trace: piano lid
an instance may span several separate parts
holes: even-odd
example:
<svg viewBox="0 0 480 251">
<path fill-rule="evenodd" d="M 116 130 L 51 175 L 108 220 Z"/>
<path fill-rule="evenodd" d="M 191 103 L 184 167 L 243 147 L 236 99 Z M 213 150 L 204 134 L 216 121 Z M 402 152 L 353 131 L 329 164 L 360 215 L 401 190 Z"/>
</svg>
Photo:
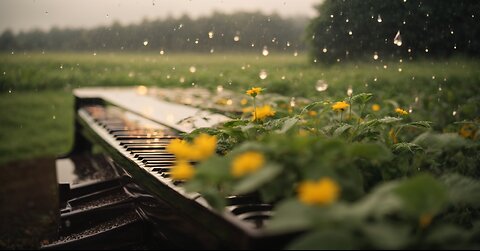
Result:
<svg viewBox="0 0 480 251">
<path fill-rule="evenodd" d="M 207 127 L 211 127 L 219 123 L 228 121 L 230 118 L 221 114 L 211 112 L 197 108 L 180 104 L 165 101 L 160 99 L 156 96 L 147 95 L 147 90 L 138 87 L 116 88 L 93 87 L 91 88 L 80 88 L 73 91 L 74 95 L 79 98 L 100 98 L 111 104 L 122 108 L 145 117 L 151 120 L 180 131 L 189 133 L 198 128 Z"/>
</svg>

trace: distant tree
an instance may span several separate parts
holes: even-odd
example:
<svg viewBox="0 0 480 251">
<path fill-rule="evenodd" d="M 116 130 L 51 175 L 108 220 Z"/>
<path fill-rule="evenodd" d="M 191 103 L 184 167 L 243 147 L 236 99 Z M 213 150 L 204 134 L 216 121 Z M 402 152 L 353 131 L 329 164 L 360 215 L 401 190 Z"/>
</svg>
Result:
<svg viewBox="0 0 480 251">
<path fill-rule="evenodd" d="M 446 57 L 456 54 L 462 54 L 475 57 L 480 56 L 480 43 L 478 39 L 480 35 L 480 1 L 461 0 L 453 1 L 446 1 L 424 0 L 420 1 L 408 0 L 387 1 L 383 0 L 326 0 L 317 6 L 318 16 L 311 21 L 307 33 L 307 40 L 311 46 L 311 56 L 319 61 L 329 63 L 351 59 L 368 58 L 372 60 L 375 54 L 379 59 L 400 58 Z"/>
<path fill-rule="evenodd" d="M 16 42 L 15 37 L 12 31 L 10 30 L 5 30 L 0 36 L 0 48 L 2 48 L 2 50 L 11 50 L 16 48 Z"/>
</svg>

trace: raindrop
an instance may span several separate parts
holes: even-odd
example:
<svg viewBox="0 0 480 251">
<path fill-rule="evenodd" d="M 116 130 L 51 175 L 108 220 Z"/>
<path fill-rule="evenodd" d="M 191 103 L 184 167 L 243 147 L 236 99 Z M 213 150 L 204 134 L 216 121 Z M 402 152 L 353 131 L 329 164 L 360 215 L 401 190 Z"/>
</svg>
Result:
<svg viewBox="0 0 480 251">
<path fill-rule="evenodd" d="M 408 51 L 410 54 L 412 50 L 411 49 L 410 47 L 408 50 Z"/>
<path fill-rule="evenodd" d="M 232 99 L 228 99 L 226 102 L 227 105 L 232 105 L 233 104 L 233 100 Z M 230 82 L 230 84 L 231 84 L 231 83 Z"/>
<path fill-rule="evenodd" d="M 383 22 L 382 21 L 382 19 L 380 14 L 378 14 L 377 21 L 379 23 Z"/>
<path fill-rule="evenodd" d="M 190 66 L 189 70 L 191 74 L 192 73 L 195 73 L 196 71 L 196 67 L 194 66 Z"/>
<path fill-rule="evenodd" d="M 335 16 L 332 14 L 329 16 L 332 18 Z"/>
<path fill-rule="evenodd" d="M 457 48 L 456 43 L 453 48 L 454 49 L 456 50 Z"/>
<path fill-rule="evenodd" d="M 452 30 L 449 32 L 452 34 L 454 34 L 454 31 Z"/>
<path fill-rule="evenodd" d="M 60 65 L 60 69 L 63 69 L 63 65 Z"/>
<path fill-rule="evenodd" d="M 147 41 L 149 40 L 145 40 L 143 43 L 144 46 L 147 46 L 149 42 Z"/>
<path fill-rule="evenodd" d="M 326 53 L 328 51 L 326 47 L 324 47 L 322 51 L 324 52 L 322 53 Z"/>
<path fill-rule="evenodd" d="M 260 79 L 264 80 L 265 79 L 266 79 L 268 75 L 266 71 L 262 69 L 259 74 Z"/>
<path fill-rule="evenodd" d="M 286 43 L 287 48 L 288 47 L 290 46 L 290 42 L 288 40 Z"/>
<path fill-rule="evenodd" d="M 402 39 L 400 34 L 400 30 L 399 32 L 398 30 L 394 38 L 394 44 L 398 46 L 401 46 L 402 44 Z"/>
<path fill-rule="evenodd" d="M 418 103 L 419 99 L 419 97 L 417 95 L 415 98 L 415 103 Z"/>
<path fill-rule="evenodd" d="M 378 81 L 377 80 L 376 76 L 374 79 L 374 82 Z"/>
<path fill-rule="evenodd" d="M 325 80 L 318 80 L 316 83 L 315 88 L 318 92 L 322 92 L 327 90 L 328 86 L 328 85 Z"/>
<path fill-rule="evenodd" d="M 276 38 L 275 37 L 271 40 L 273 44 L 274 42 L 275 44 Z"/>
<path fill-rule="evenodd" d="M 241 38 L 237 35 L 235 35 L 233 39 L 235 42 L 238 42 L 240 39 Z"/>
<path fill-rule="evenodd" d="M 378 56 L 377 52 L 374 52 L 373 58 L 374 60 L 378 60 L 379 56 Z"/>
<path fill-rule="evenodd" d="M 441 85 L 439 85 L 438 90 L 440 93 L 442 90 L 442 89 Z"/>
<path fill-rule="evenodd" d="M 53 114 L 52 119 L 55 120 L 56 118 L 55 114 L 54 116 Z"/>
<path fill-rule="evenodd" d="M 3 75 L 6 75 L 6 72 L 4 70 Z"/>
<path fill-rule="evenodd" d="M 163 49 L 162 50 L 161 49 L 159 53 L 161 54 L 159 55 L 164 55 L 164 53 L 165 53 Z"/>
<path fill-rule="evenodd" d="M 389 66 L 385 65 L 383 67 L 384 69 L 388 69 L 386 68 Z"/>
<path fill-rule="evenodd" d="M 218 85 L 216 89 L 217 91 L 217 93 L 219 93 L 223 92 L 223 88 L 224 89 L 222 85 Z"/>
<path fill-rule="evenodd" d="M 298 52 L 296 50 L 293 54 L 294 57 L 297 57 L 298 56 Z"/>
<path fill-rule="evenodd" d="M 402 72 L 402 68 L 398 68 L 398 71 L 401 72 Z"/>
<path fill-rule="evenodd" d="M 185 78 L 183 76 L 179 78 L 179 82 L 182 83 L 186 82 L 185 81 Z"/>
<path fill-rule="evenodd" d="M 408 112 L 411 113 L 413 112 L 413 110 L 412 106 L 410 106 Z"/>
<path fill-rule="evenodd" d="M 295 97 L 292 97 L 290 100 L 290 105 L 291 107 L 295 107 L 296 105 Z"/>
<path fill-rule="evenodd" d="M 98 54 L 95 52 L 94 51 L 93 56 L 96 56 Z"/>
<path fill-rule="evenodd" d="M 262 51 L 262 55 L 265 56 L 266 56 L 270 53 L 269 52 L 267 48 L 267 46 L 264 46 Z"/>
<path fill-rule="evenodd" d="M 425 52 L 428 53 L 429 52 L 428 48 L 425 48 Z"/>
<path fill-rule="evenodd" d="M 195 40 L 195 44 L 198 44 L 199 43 L 199 39 L 198 38 Z"/>
<path fill-rule="evenodd" d="M 285 80 L 285 76 L 281 76 L 281 79 L 284 80 Z"/>
<path fill-rule="evenodd" d="M 191 85 L 194 86 L 195 86 L 195 82 L 192 82 Z"/>
<path fill-rule="evenodd" d="M 11 94 L 12 92 L 12 90 L 10 88 L 8 92 Z"/>
<path fill-rule="evenodd" d="M 349 86 L 347 90 L 347 94 L 350 98 L 352 96 L 353 92 L 353 90 L 351 86 Z"/>
<path fill-rule="evenodd" d="M 128 75 L 128 77 L 132 78 L 132 76 L 133 78 L 135 74 L 134 73 L 134 72 L 129 72 Z"/>
<path fill-rule="evenodd" d="M 209 31 L 208 33 L 208 37 L 211 39 L 212 37 L 213 39 L 214 33 L 213 31 Z"/>
<path fill-rule="evenodd" d="M 168 79 L 170 79 L 170 75 L 168 73 L 166 77 Z"/>
<path fill-rule="evenodd" d="M 241 69 L 244 70 L 245 70 L 245 66 L 242 66 Z"/>
<path fill-rule="evenodd" d="M 214 53 L 214 49 L 212 47 L 210 50 L 210 53 Z"/>
<path fill-rule="evenodd" d="M 456 112 L 458 111 L 454 110 L 453 109 L 452 116 L 454 116 L 458 113 Z"/>
<path fill-rule="evenodd" d="M 349 19 L 346 19 L 345 22 L 348 23 L 349 21 Z"/>
<path fill-rule="evenodd" d="M 253 43 L 251 43 L 251 47 L 254 47 L 256 45 Z"/>
<path fill-rule="evenodd" d="M 435 75 L 432 75 L 432 80 L 434 80 L 436 78 Z"/>
<path fill-rule="evenodd" d="M 183 24 L 179 24 L 178 29 L 181 29 L 183 26 Z"/>
</svg>

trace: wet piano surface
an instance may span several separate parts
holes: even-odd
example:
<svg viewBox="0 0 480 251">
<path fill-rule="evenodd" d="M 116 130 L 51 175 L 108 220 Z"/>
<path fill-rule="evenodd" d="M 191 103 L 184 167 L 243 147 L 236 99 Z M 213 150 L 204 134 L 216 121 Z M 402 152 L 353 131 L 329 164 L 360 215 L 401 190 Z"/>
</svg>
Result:
<svg viewBox="0 0 480 251">
<path fill-rule="evenodd" d="M 199 193 L 187 193 L 182 187 L 182 182 L 171 180 L 169 171 L 176 161 L 174 156 L 165 150 L 170 141 L 180 137 L 181 132 L 189 132 L 198 127 L 210 127 L 229 118 L 219 114 L 214 114 L 191 107 L 165 102 L 138 93 L 133 89 L 79 89 L 74 92 L 76 99 L 75 144 L 70 155 L 60 161 L 86 158 L 80 156 L 90 155 L 90 166 L 96 166 L 95 170 L 103 168 L 102 172 L 108 174 L 82 185 L 76 185 L 71 183 L 61 184 L 63 191 L 62 228 L 65 236 L 72 232 L 72 222 L 79 222 L 83 214 L 91 218 L 91 225 L 95 225 L 95 219 L 102 218 L 106 214 L 130 219 L 130 224 L 134 223 L 133 230 L 142 233 L 140 242 L 133 238 L 124 238 L 128 241 L 122 247 L 147 248 L 237 249 L 280 248 L 289 240 L 285 236 L 271 235 L 263 230 L 263 226 L 273 214 L 272 205 L 260 203 L 254 196 L 228 196 L 228 205 L 222 213 L 214 211 Z M 43 248 L 96 247 L 77 241 L 59 241 Z M 106 197 L 113 201 L 92 207 L 103 209 L 98 216 L 93 209 L 81 210 L 82 202 L 91 205 Z M 76 161 L 76 166 L 89 166 Z M 80 224 L 80 228 L 77 232 L 85 231 Z M 57 169 L 66 168 L 61 165 L 57 165 Z M 96 154 L 94 145 L 100 149 Z"/>
</svg>

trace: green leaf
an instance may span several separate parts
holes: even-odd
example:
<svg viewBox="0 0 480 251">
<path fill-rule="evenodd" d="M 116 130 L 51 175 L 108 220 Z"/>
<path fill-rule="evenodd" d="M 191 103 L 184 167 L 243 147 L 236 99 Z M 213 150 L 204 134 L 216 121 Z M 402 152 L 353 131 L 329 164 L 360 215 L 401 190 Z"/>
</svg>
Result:
<svg viewBox="0 0 480 251">
<path fill-rule="evenodd" d="M 392 148 L 393 152 L 397 153 L 409 151 L 409 152 L 413 153 L 421 151 L 423 151 L 423 148 L 420 146 L 416 144 L 412 143 L 399 143 L 392 145 Z"/>
<path fill-rule="evenodd" d="M 297 117 L 293 117 L 288 119 L 283 123 L 282 129 L 278 131 L 278 132 L 282 134 L 287 132 L 288 131 L 297 123 L 299 119 Z"/>
<path fill-rule="evenodd" d="M 455 133 L 444 133 L 440 134 L 427 131 L 419 136 L 411 142 L 421 146 L 425 148 L 425 149 L 448 150 L 460 148 L 469 145 L 469 141 L 461 137 Z"/>
<path fill-rule="evenodd" d="M 383 145 L 378 144 L 374 143 L 353 143 L 348 147 L 348 152 L 349 156 L 354 157 L 366 158 L 367 159 L 383 161 L 385 160 L 389 160 L 392 156 L 391 152 Z"/>
<path fill-rule="evenodd" d="M 358 101 L 359 102 L 363 104 L 367 103 L 373 96 L 373 94 L 371 93 L 362 93 L 355 95 L 351 98 L 351 102 L 354 103 Z"/>
<path fill-rule="evenodd" d="M 323 101 L 316 101 L 318 102 L 313 102 L 304 107 L 301 111 L 300 114 L 301 115 L 308 111 L 314 107 L 320 104 L 323 104 Z"/>
<path fill-rule="evenodd" d="M 475 207 L 480 207 L 480 181 L 467 177 L 457 174 L 447 174 L 440 178 L 441 182 L 448 188 L 448 193 L 450 202 L 454 204 L 469 205 Z"/>
<path fill-rule="evenodd" d="M 381 222 L 365 224 L 362 227 L 363 233 L 364 231 L 367 237 L 374 246 L 374 249 L 381 249 L 379 250 L 388 249 L 396 249 L 396 250 L 405 248 L 409 244 L 410 236 L 410 229 L 407 225 L 393 224 L 389 223 L 385 221 L 381 221 Z"/>
<path fill-rule="evenodd" d="M 398 122 L 404 119 L 402 119 L 402 118 L 386 116 L 387 117 L 381 118 L 383 119 L 378 119 L 379 122 L 383 124 L 390 124 Z"/>
<path fill-rule="evenodd" d="M 279 165 L 269 163 L 258 171 L 249 175 L 241 180 L 234 188 L 234 194 L 243 194 L 255 191 L 257 189 L 265 183 L 273 181 L 274 178 L 281 173 L 282 169 Z"/>
<path fill-rule="evenodd" d="M 333 136 L 339 136 L 343 134 L 345 132 L 351 128 L 352 128 L 352 126 L 348 124 L 343 124 L 345 125 L 342 125 L 336 129 L 335 130 L 333 133 Z"/>
<path fill-rule="evenodd" d="M 294 199 L 289 199 L 291 200 L 286 200 L 278 204 L 275 210 L 275 214 L 271 220 L 267 223 L 266 228 L 267 232 L 283 233 L 288 232 L 302 231 L 311 228 L 312 226 L 311 216 L 315 214 L 318 208 L 311 207 L 301 204 L 298 200 Z"/>
<path fill-rule="evenodd" d="M 418 128 L 423 128 L 427 129 L 431 128 L 431 126 L 432 122 L 428 121 L 418 121 L 414 122 L 411 122 L 404 125 L 406 126 L 410 126 Z"/>
<path fill-rule="evenodd" d="M 228 127 L 243 126 L 249 123 L 249 121 L 248 120 L 236 119 L 234 120 L 228 121 L 223 124 L 224 127 Z"/>
<path fill-rule="evenodd" d="M 447 191 L 444 185 L 429 175 L 423 174 L 409 179 L 402 182 L 395 190 L 396 195 L 403 201 L 405 207 L 405 211 L 414 215 L 419 216 L 425 213 L 429 213 L 432 214 L 438 212 L 446 203 L 448 198 L 447 195 Z"/>
<path fill-rule="evenodd" d="M 319 250 L 317 249 L 335 250 L 352 249 L 356 246 L 355 240 L 351 233 L 345 231 L 341 231 L 334 229 L 322 229 L 302 236 L 291 243 L 287 247 L 288 250 Z"/>
</svg>

